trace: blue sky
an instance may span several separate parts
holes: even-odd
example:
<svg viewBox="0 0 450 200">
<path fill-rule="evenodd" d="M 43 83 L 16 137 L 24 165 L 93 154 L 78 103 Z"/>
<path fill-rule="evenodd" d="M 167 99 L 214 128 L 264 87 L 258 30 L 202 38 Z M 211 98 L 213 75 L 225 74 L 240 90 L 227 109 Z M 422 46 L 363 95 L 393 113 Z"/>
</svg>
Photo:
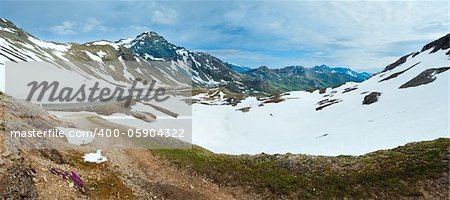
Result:
<svg viewBox="0 0 450 200">
<path fill-rule="evenodd" d="M 422 2 L 384 1 L 369 2 L 351 1 L 318 2 L 314 1 L 204 1 L 197 1 L 68 1 L 0 1 L 0 17 L 9 19 L 25 30 L 42 39 L 63 42 L 73 41 L 84 42 L 102 39 L 115 40 L 126 37 L 133 37 L 144 31 L 155 31 L 173 43 L 194 50 L 207 52 L 226 61 L 251 67 L 265 65 L 273 68 L 293 65 L 302 65 L 308 67 L 323 64 L 334 66 L 347 66 L 357 70 L 375 72 L 405 54 L 418 50 L 425 44 L 449 32 L 449 3 L 445 1 Z"/>
</svg>

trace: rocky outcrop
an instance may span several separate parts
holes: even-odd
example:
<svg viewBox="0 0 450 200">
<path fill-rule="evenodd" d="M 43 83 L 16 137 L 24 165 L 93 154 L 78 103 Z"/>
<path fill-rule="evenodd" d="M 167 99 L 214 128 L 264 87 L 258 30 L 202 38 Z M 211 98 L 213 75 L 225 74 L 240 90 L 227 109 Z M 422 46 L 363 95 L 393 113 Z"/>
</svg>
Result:
<svg viewBox="0 0 450 200">
<path fill-rule="evenodd" d="M 412 57 L 414 57 L 421 53 L 430 49 L 432 49 L 433 50 L 429 53 L 434 53 L 440 50 L 445 50 L 450 48 L 450 44 L 449 37 L 450 39 L 450 34 L 448 34 L 424 46 L 420 52 L 414 52 L 409 54 L 402 57 L 398 60 L 396 62 L 392 63 L 384 68 L 381 72 L 382 73 L 393 69 L 402 64 L 406 62 L 407 58 L 412 55 Z"/>
<path fill-rule="evenodd" d="M 421 63 L 422 62 L 419 62 L 406 69 L 399 72 L 397 72 L 393 74 L 392 74 L 389 76 L 379 81 L 380 82 L 382 82 L 390 79 L 395 78 L 400 75 L 409 70 L 415 66 Z"/>
<path fill-rule="evenodd" d="M 317 111 L 319 111 L 326 107 L 330 106 L 337 103 L 342 102 L 342 100 L 338 99 L 325 99 L 319 102 L 318 103 L 319 106 L 314 109 Z"/>
<path fill-rule="evenodd" d="M 414 87 L 430 83 L 436 80 L 435 74 L 436 75 L 446 71 L 450 69 L 450 67 L 442 67 L 440 68 L 434 68 L 428 69 L 424 71 L 417 76 L 412 79 L 399 87 L 400 89 L 405 88 Z"/>
<path fill-rule="evenodd" d="M 384 68 L 381 72 L 381 73 L 384 72 L 391 70 L 397 67 L 406 62 L 407 58 L 413 54 L 413 53 L 406 55 L 402 57 L 395 62 L 390 64 Z"/>
<path fill-rule="evenodd" d="M 381 93 L 379 92 L 371 92 L 371 93 L 365 96 L 362 104 L 365 105 L 369 105 L 374 103 L 378 101 L 379 96 L 381 96 Z"/>
<path fill-rule="evenodd" d="M 447 34 L 447 35 L 440 38 L 424 46 L 421 51 L 423 51 L 422 52 L 432 48 L 434 49 L 429 53 L 433 53 L 438 51 L 441 50 L 449 49 L 450 47 L 450 34 Z"/>
</svg>

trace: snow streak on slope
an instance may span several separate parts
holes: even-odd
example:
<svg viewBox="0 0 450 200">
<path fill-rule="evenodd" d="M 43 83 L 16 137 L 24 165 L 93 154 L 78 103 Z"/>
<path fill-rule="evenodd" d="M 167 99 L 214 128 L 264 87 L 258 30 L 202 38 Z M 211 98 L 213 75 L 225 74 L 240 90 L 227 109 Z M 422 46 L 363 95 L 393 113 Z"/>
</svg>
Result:
<svg viewBox="0 0 450 200">
<path fill-rule="evenodd" d="M 248 98 L 235 107 L 228 105 L 219 105 L 213 106 L 201 104 L 195 104 L 193 110 L 194 132 L 193 139 L 194 143 L 216 152 L 236 154 L 249 153 L 284 153 L 288 152 L 327 155 L 334 155 L 347 154 L 358 155 L 377 150 L 391 148 L 415 141 L 430 140 L 442 137 L 449 137 L 449 97 L 449 69 L 448 48 L 434 53 L 429 49 L 413 56 L 409 55 L 404 63 L 392 69 L 376 75 L 362 83 L 347 83 L 335 89 L 330 88 L 324 93 L 292 92 L 282 97 L 285 101 L 278 103 L 255 103 L 256 98 Z M 425 71 L 436 68 L 441 68 L 440 73 L 436 70 L 423 80 L 434 81 L 413 87 L 399 88 L 404 84 L 417 77 Z M 364 98 L 373 91 L 381 93 L 377 101 L 371 104 L 363 105 Z M 250 110 L 244 113 L 238 109 L 250 106 Z"/>
</svg>

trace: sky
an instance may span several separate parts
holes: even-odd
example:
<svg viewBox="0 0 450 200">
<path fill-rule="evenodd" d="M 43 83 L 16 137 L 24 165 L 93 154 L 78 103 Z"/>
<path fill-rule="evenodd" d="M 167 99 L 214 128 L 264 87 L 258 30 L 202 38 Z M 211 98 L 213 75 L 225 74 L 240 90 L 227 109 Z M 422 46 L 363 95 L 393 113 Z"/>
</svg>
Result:
<svg viewBox="0 0 450 200">
<path fill-rule="evenodd" d="M 360 71 L 376 72 L 405 54 L 419 50 L 426 44 L 450 32 L 449 3 L 445 1 L 281 1 L 107 1 L 7 1 L 0 1 L 0 17 L 8 19 L 23 29 L 44 40 L 63 42 L 86 42 L 104 39 L 114 41 L 127 37 L 133 37 L 145 31 L 155 31 L 172 43 L 190 50 L 207 52 L 225 61 L 253 68 L 265 65 L 274 68 L 296 65 L 308 67 L 324 64 L 331 66 L 345 66 Z"/>
</svg>

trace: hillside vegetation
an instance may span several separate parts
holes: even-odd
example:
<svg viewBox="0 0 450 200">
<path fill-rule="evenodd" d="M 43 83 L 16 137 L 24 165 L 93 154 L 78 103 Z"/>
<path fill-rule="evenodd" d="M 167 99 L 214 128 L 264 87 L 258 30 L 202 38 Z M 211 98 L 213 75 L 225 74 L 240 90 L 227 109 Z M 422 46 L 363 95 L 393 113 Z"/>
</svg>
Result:
<svg viewBox="0 0 450 200">
<path fill-rule="evenodd" d="M 152 150 L 153 153 L 181 168 L 188 167 L 193 173 L 203 176 L 221 185 L 237 187 L 244 187 L 248 191 L 254 192 L 266 198 L 289 198 L 298 199 L 349 198 L 353 199 L 382 198 L 405 198 L 409 199 L 424 198 L 443 199 L 447 198 L 449 184 L 448 180 L 450 139 L 438 139 L 436 140 L 409 144 L 390 150 L 383 150 L 361 156 L 343 156 L 333 157 L 285 154 L 287 155 L 270 155 L 264 154 L 253 156 L 238 156 L 215 154 L 199 147 L 188 150 Z"/>
</svg>

